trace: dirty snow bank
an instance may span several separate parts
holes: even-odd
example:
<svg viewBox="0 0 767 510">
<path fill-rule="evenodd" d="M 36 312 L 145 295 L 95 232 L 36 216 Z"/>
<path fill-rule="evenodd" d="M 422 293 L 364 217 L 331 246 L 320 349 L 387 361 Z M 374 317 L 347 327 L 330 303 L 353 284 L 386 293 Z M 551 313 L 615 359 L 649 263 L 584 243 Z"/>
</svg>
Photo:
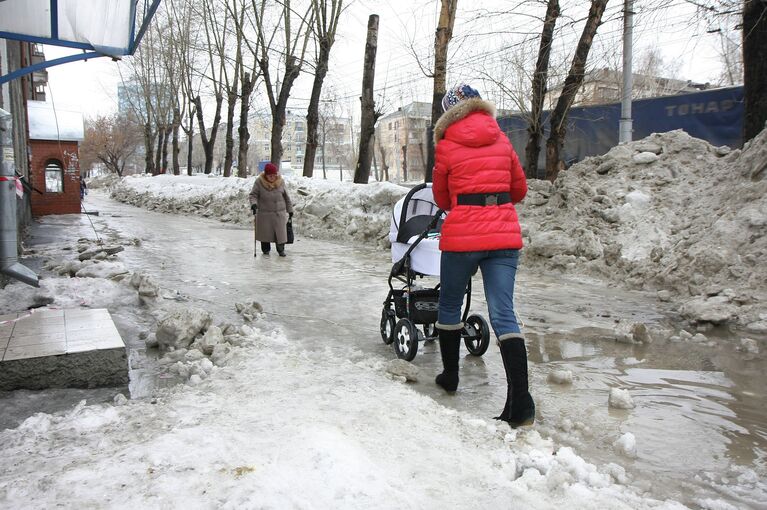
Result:
<svg viewBox="0 0 767 510">
<path fill-rule="evenodd" d="M 286 176 L 285 182 L 296 212 L 294 223 L 297 235 L 339 240 L 350 240 L 388 248 L 389 223 L 394 203 L 407 193 L 408 188 L 385 182 L 365 185 Z M 249 226 L 253 217 L 249 207 L 248 197 L 255 178 L 244 179 L 235 177 L 226 178 L 213 176 L 181 176 L 163 175 L 152 177 L 140 175 L 125 178 L 111 188 L 111 197 L 123 202 L 160 212 L 180 214 L 194 214 Z"/>
<path fill-rule="evenodd" d="M 763 305 L 767 292 L 767 267 L 762 262 L 767 255 L 767 175 L 764 171 L 767 131 L 763 132 L 741 151 L 714 147 L 679 130 L 650 136 L 642 140 L 616 147 L 603 156 L 589 158 L 562 173 L 554 183 L 532 181 L 530 193 L 520 208 L 524 234 L 528 239 L 525 261 L 533 265 L 605 277 L 637 289 L 658 290 L 662 300 L 680 299 L 684 302 L 680 310 L 692 322 L 716 324 L 737 322 L 756 332 L 767 332 L 767 309 Z"/>
<path fill-rule="evenodd" d="M 518 206 L 526 242 L 523 265 L 604 278 L 633 288 L 658 291 L 659 300 L 678 302 L 681 314 L 702 329 L 718 324 L 737 324 L 756 334 L 767 334 L 767 267 L 762 262 L 767 255 L 767 170 L 767 130 L 742 149 L 716 148 L 681 131 L 672 131 L 616 147 L 603 156 L 589 158 L 560 174 L 555 183 L 531 180 L 529 196 Z M 407 188 L 387 183 L 360 185 L 301 178 L 286 178 L 288 189 L 297 206 L 295 220 L 298 235 L 350 240 L 388 248 L 387 236 L 393 204 L 407 192 Z M 252 221 L 246 198 L 254 179 L 208 177 L 162 176 L 125 178 L 112 188 L 114 199 L 168 213 L 190 213 L 248 225 Z"/>
<path fill-rule="evenodd" d="M 113 405 L 81 403 L 65 413 L 32 415 L 16 428 L 0 431 L 0 454 L 4 468 L 0 481 L 0 506 L 11 508 L 85 507 L 296 508 L 483 508 L 502 507 L 551 508 L 684 509 L 674 501 L 661 502 L 630 487 L 630 477 L 619 464 L 595 465 L 533 430 L 511 431 L 507 426 L 448 409 L 387 374 L 387 363 L 343 345 L 316 352 L 305 352 L 265 318 L 256 302 L 234 305 L 244 320 L 242 325 L 217 324 L 208 313 L 177 302 L 177 293 L 139 273 L 132 273 L 121 263 L 121 248 L 134 242 L 110 235 L 107 244 L 85 239 L 37 249 L 36 255 L 47 258 L 42 290 L 13 282 L 3 291 L 13 300 L 4 302 L 0 311 L 20 311 L 31 303 L 46 302 L 52 306 L 106 306 L 112 313 L 140 309 L 158 318 L 146 343 L 155 341 L 168 351 L 158 360 L 162 369 L 188 383 L 156 391 L 152 398 L 129 400 L 118 393 Z"/>
</svg>

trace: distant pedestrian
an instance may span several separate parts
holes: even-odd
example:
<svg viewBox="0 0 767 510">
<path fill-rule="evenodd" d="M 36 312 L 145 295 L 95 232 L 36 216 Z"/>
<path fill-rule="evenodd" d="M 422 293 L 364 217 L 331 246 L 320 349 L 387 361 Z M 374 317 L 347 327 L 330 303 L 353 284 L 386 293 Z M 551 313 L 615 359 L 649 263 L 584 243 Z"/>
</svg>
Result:
<svg viewBox="0 0 767 510">
<path fill-rule="evenodd" d="M 80 180 L 80 195 L 81 201 L 83 200 L 85 195 L 87 195 L 88 190 L 87 189 L 87 185 L 83 177 L 81 175 Z"/>
<path fill-rule="evenodd" d="M 257 177 L 249 195 L 250 206 L 255 218 L 255 225 L 256 231 L 255 240 L 260 243 L 262 254 L 269 254 L 271 249 L 270 243 L 274 242 L 278 253 L 281 257 L 285 257 L 285 244 L 287 240 L 287 224 L 293 217 L 293 207 L 284 185 L 283 179 L 275 165 L 271 163 L 267 163 L 262 174 Z"/>
<path fill-rule="evenodd" d="M 436 383 L 450 393 L 457 390 L 459 379 L 459 351 L 462 328 L 461 306 L 470 279 L 477 269 L 481 269 L 491 324 L 497 338 L 507 379 L 507 393 L 506 404 L 497 419 L 508 422 L 512 427 L 532 424 L 535 416 L 534 402 L 528 388 L 527 356 L 524 337 L 519 327 L 514 308 L 514 286 L 522 240 L 521 231 L 514 204 L 522 200 L 528 191 L 525 176 L 514 149 L 495 119 L 495 106 L 482 99 L 477 91 L 468 85 L 462 84 L 448 91 L 442 101 L 444 113 L 435 124 L 434 135 L 436 147 L 433 174 L 433 192 L 437 205 L 448 213 L 441 230 L 441 270 L 437 328 L 444 371 L 436 377 Z"/>
</svg>

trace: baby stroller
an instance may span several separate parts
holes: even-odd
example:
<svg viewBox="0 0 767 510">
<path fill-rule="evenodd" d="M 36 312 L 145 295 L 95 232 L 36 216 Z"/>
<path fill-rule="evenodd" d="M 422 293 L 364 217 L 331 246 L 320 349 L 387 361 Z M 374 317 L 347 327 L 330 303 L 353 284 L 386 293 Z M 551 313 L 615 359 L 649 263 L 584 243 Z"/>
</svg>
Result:
<svg viewBox="0 0 767 510">
<path fill-rule="evenodd" d="M 393 344 L 397 357 L 411 362 L 416 356 L 419 341 L 434 341 L 437 337 L 435 326 L 438 315 L 439 284 L 432 288 L 424 288 L 415 283 L 416 278 L 440 275 L 439 233 L 445 214 L 434 201 L 430 182 L 416 186 L 403 198 L 396 203 L 393 211 L 389 236 L 391 247 L 393 265 L 388 278 L 389 292 L 383 304 L 380 325 L 380 333 L 385 344 Z M 481 357 L 488 350 L 490 334 L 487 321 L 479 314 L 469 314 L 471 298 L 471 280 L 466 289 L 465 306 L 462 317 L 464 325 L 462 337 L 470 354 Z M 393 280 L 400 282 L 401 286 L 394 287 Z M 418 324 L 422 326 L 422 330 L 417 329 Z"/>
</svg>

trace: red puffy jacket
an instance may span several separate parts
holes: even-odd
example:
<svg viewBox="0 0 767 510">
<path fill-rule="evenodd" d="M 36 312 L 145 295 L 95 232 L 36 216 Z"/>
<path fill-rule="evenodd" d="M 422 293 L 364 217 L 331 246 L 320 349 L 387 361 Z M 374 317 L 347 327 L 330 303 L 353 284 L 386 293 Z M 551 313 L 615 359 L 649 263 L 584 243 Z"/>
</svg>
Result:
<svg viewBox="0 0 767 510">
<path fill-rule="evenodd" d="M 434 133 L 436 148 L 433 176 L 433 192 L 437 206 L 449 212 L 441 230 L 440 250 L 462 252 L 521 248 L 523 244 L 520 227 L 513 203 L 517 203 L 525 197 L 527 190 L 526 178 L 513 147 L 495 120 L 495 109 L 492 104 L 478 98 L 472 98 L 458 103 L 442 115 L 436 124 Z M 458 194 L 494 193 L 509 192 L 512 203 L 485 206 L 467 205 L 457 205 Z"/>
</svg>

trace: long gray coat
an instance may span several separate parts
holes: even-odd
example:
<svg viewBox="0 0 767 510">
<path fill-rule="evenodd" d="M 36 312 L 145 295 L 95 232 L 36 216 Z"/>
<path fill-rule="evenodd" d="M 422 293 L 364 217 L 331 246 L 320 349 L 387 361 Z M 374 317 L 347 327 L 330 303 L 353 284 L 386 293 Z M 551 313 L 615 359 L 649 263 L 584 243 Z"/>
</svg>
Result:
<svg viewBox="0 0 767 510">
<path fill-rule="evenodd" d="M 288 214 L 293 212 L 292 204 L 284 186 L 284 181 L 280 175 L 272 184 L 266 180 L 265 175 L 261 174 L 256 180 L 249 195 L 249 201 L 251 205 L 256 204 L 258 208 L 255 218 L 256 230 L 256 240 L 262 242 L 274 242 L 282 244 L 287 242 L 287 228 Z"/>
</svg>

